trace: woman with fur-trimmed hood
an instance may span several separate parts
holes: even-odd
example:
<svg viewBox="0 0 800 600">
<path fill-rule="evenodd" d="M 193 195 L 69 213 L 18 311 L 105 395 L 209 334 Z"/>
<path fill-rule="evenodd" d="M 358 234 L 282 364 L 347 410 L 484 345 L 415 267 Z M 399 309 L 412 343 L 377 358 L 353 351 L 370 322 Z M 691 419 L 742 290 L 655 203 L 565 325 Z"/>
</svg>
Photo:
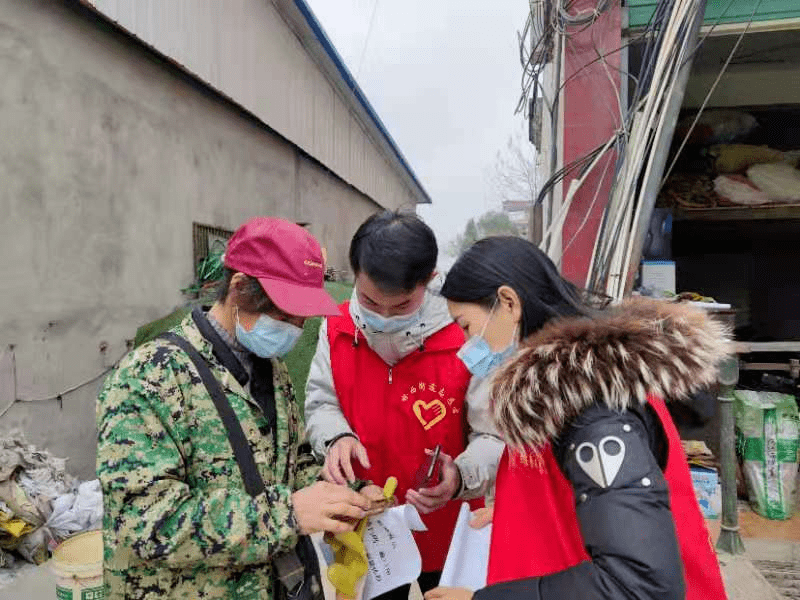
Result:
<svg viewBox="0 0 800 600">
<path fill-rule="evenodd" d="M 716 381 L 717 364 L 729 351 L 725 329 L 699 309 L 657 300 L 635 299 L 604 310 L 590 309 L 574 286 L 562 279 L 553 263 L 534 245 L 520 238 L 496 237 L 478 241 L 452 266 L 442 290 L 452 315 L 469 339 L 458 354 L 474 375 L 493 379 L 492 414 L 507 446 L 497 477 L 487 588 L 475 592 L 475 600 L 516 599 L 720 600 L 726 597 L 716 557 L 692 487 L 690 474 L 677 431 L 664 402 L 677 402 Z M 438 588 L 426 594 L 426 600 L 469 600 L 474 593 L 463 589 Z"/>
</svg>

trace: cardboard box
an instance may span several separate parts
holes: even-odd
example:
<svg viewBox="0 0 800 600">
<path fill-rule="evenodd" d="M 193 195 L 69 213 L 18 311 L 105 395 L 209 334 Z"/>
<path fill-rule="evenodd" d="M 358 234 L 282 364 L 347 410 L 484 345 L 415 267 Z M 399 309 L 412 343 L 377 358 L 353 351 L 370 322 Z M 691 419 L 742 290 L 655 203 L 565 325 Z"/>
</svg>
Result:
<svg viewBox="0 0 800 600">
<path fill-rule="evenodd" d="M 653 290 L 659 293 L 664 292 L 676 293 L 676 284 L 675 263 L 672 261 L 642 261 L 642 279 L 641 283 L 642 287 L 649 290 Z"/>
<path fill-rule="evenodd" d="M 694 489 L 697 499 L 704 517 L 708 519 L 719 519 L 721 511 L 721 489 L 717 473 L 715 470 L 693 467 L 690 470 Z"/>
</svg>

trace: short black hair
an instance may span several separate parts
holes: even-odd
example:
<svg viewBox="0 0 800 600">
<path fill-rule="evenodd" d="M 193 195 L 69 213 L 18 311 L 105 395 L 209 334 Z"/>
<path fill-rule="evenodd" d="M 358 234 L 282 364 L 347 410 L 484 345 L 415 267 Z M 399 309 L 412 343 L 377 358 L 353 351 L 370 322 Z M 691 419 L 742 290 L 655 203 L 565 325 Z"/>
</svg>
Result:
<svg viewBox="0 0 800 600">
<path fill-rule="evenodd" d="M 382 290 L 388 293 L 412 291 L 418 285 L 427 283 L 435 269 L 438 255 L 437 241 L 433 232 L 415 213 L 396 211 L 384 211 L 371 216 L 359 227 L 351 241 L 349 256 L 351 267 L 356 276 L 363 272 Z"/>
<path fill-rule="evenodd" d="M 592 314 L 592 309 L 585 302 L 579 289 L 561 277 L 556 267 L 546 254 L 532 243 L 522 238 L 510 236 L 493 236 L 478 241 L 462 254 L 447 274 L 441 293 L 447 300 L 475 303 L 491 309 L 497 297 L 497 290 L 504 285 L 511 287 L 518 295 L 522 304 L 521 339 L 536 331 L 552 318 Z"/>
</svg>

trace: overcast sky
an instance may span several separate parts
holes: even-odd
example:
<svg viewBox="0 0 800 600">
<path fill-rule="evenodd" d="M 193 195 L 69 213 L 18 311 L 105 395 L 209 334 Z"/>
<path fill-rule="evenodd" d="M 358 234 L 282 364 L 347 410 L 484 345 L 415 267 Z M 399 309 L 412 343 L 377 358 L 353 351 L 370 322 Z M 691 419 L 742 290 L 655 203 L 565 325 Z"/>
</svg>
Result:
<svg viewBox="0 0 800 600">
<path fill-rule="evenodd" d="M 462 230 L 468 219 L 499 206 L 487 180 L 497 152 L 502 149 L 509 136 L 525 127 L 522 116 L 513 114 L 519 97 L 521 68 L 518 57 L 517 32 L 523 28 L 528 8 L 528 0 L 307 0 L 319 20 L 431 197 L 433 206 L 421 206 L 418 212 L 436 231 L 441 249 Z M 377 2 L 371 31 L 370 20 Z"/>
</svg>

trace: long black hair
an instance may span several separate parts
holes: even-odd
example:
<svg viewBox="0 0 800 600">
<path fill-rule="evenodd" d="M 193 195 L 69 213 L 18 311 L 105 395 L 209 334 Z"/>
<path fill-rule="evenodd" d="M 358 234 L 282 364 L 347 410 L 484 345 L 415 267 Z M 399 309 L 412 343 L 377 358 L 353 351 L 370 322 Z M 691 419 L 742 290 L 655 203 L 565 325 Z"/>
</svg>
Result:
<svg viewBox="0 0 800 600">
<path fill-rule="evenodd" d="M 495 236 L 479 240 L 461 255 L 448 273 L 441 293 L 447 300 L 475 303 L 491 309 L 497 299 L 497 290 L 504 285 L 511 287 L 518 295 L 522 305 L 521 338 L 527 337 L 553 318 L 591 314 L 592 310 L 584 301 L 578 288 L 561 277 L 556 267 L 546 254 L 530 242 L 519 237 Z"/>
</svg>

